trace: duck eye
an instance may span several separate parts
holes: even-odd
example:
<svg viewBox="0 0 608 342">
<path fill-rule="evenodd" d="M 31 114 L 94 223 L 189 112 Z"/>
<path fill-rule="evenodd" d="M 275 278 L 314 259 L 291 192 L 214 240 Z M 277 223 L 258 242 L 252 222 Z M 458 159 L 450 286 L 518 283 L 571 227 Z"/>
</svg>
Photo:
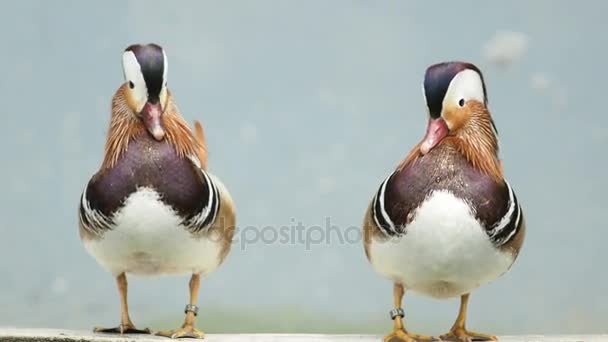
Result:
<svg viewBox="0 0 608 342">
<path fill-rule="evenodd" d="M 134 83 L 131 81 L 129 81 L 129 88 L 132 89 L 134 88 Z"/>
<path fill-rule="evenodd" d="M 464 99 L 460 99 L 459 102 L 459 106 L 462 107 L 464 106 L 465 102 L 465 100 Z"/>
</svg>

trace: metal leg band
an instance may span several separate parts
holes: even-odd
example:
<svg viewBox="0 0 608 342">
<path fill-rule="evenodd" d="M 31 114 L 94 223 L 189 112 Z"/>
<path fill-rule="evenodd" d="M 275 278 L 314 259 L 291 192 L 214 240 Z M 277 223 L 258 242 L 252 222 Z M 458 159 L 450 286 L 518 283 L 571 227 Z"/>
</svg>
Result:
<svg viewBox="0 0 608 342">
<path fill-rule="evenodd" d="M 392 320 L 399 316 L 403 318 L 404 316 L 404 310 L 401 308 L 395 308 L 390 311 L 390 315 Z"/>
<path fill-rule="evenodd" d="M 195 305 L 190 304 L 186 305 L 184 313 L 192 312 L 196 317 L 198 313 L 198 309 L 199 309 L 196 305 Z"/>
</svg>

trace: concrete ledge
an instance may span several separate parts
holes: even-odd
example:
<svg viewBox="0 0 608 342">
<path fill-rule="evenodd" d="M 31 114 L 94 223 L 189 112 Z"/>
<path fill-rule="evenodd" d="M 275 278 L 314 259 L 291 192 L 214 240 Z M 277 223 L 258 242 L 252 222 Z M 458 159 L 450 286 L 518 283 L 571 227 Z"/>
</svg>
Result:
<svg viewBox="0 0 608 342">
<path fill-rule="evenodd" d="M 0 328 L 0 341 L 27 342 L 143 342 L 171 341 L 167 338 L 145 335 L 128 335 L 118 336 L 103 334 L 97 334 L 87 331 L 40 329 L 28 329 Z M 313 334 L 209 334 L 204 341 L 211 342 L 278 342 L 282 341 L 311 342 L 345 342 L 349 341 L 370 342 L 376 342 L 381 341 L 381 336 L 367 335 L 335 335 Z M 527 335 L 525 336 L 501 336 L 499 341 L 514 342 L 591 342 L 608 341 L 608 335 Z"/>
</svg>

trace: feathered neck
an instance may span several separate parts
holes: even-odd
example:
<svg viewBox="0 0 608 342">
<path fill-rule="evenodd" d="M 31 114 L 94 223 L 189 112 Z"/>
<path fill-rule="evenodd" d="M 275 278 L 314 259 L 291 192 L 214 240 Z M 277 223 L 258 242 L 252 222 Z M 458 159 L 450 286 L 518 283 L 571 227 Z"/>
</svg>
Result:
<svg viewBox="0 0 608 342">
<path fill-rule="evenodd" d="M 483 173 L 491 177 L 497 182 L 501 182 L 504 177 L 503 175 L 502 164 L 498 156 L 499 149 L 497 136 L 493 128 L 493 123 L 490 115 L 485 108 L 480 105 L 472 108 L 472 114 L 467 124 L 456 132 L 443 139 L 435 148 L 442 144 L 450 144 L 471 163 L 471 165 Z M 398 166 L 399 171 L 422 156 L 419 142 L 412 150 L 409 154 Z"/>
<path fill-rule="evenodd" d="M 112 114 L 105 149 L 105 155 L 102 165 L 102 169 L 113 167 L 123 153 L 127 150 L 129 142 L 137 138 L 143 134 L 149 134 L 145 128 L 144 124 L 131 110 L 127 104 L 125 96 L 125 84 L 117 90 L 112 100 Z M 185 121 L 183 119 L 173 101 L 170 93 L 168 93 L 166 109 L 162 115 L 162 123 L 165 130 L 165 140 L 174 147 L 177 153 L 182 157 L 191 156 L 197 158 L 201 150 L 205 149 L 195 137 Z"/>
</svg>

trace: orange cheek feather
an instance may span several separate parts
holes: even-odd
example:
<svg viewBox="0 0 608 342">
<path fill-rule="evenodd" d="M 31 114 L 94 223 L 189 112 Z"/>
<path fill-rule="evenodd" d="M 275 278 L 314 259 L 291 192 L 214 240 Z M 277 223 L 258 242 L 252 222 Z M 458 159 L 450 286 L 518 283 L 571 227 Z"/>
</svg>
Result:
<svg viewBox="0 0 608 342">
<path fill-rule="evenodd" d="M 137 113 L 137 106 L 136 102 L 131 93 L 127 87 L 124 87 L 124 97 L 129 109 L 135 113 Z"/>
<path fill-rule="evenodd" d="M 465 126 L 469 120 L 471 116 L 470 112 L 466 106 L 462 108 L 453 106 L 444 109 L 443 115 L 448 127 L 452 133 L 457 131 Z"/>
</svg>

